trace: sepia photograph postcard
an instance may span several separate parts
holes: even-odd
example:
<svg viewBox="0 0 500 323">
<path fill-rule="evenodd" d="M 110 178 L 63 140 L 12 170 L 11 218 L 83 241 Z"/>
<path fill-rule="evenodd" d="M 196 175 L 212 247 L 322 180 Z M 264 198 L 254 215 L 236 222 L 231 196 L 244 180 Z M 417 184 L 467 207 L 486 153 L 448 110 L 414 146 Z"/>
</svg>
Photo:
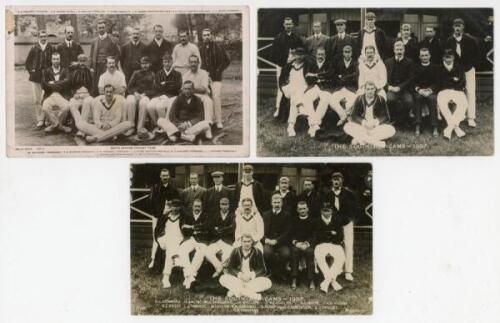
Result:
<svg viewBox="0 0 500 323">
<path fill-rule="evenodd" d="M 8 157 L 200 157 L 245 157 L 249 155 L 249 12 L 246 6 L 203 6 L 199 7 L 165 6 L 156 7 L 108 6 L 58 6 L 6 7 L 6 79 L 7 153 Z"/>
<path fill-rule="evenodd" d="M 258 68 L 257 95 L 257 154 L 264 157 L 279 156 L 490 156 L 494 154 L 493 105 L 494 73 L 493 8 L 260 8 L 258 12 L 257 64 Z"/>
<path fill-rule="evenodd" d="M 372 231 L 373 227 L 372 166 L 367 163 L 252 163 L 253 164 L 131 164 L 130 194 L 131 314 L 136 315 L 281 315 L 300 314 L 371 315 L 373 311 L 373 270 Z"/>
</svg>

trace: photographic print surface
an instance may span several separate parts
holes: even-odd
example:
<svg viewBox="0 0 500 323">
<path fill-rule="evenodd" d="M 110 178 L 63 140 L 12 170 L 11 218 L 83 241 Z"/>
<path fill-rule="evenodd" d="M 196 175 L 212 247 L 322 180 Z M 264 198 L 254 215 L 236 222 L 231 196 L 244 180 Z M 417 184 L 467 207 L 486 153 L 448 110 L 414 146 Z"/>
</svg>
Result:
<svg viewBox="0 0 500 323">
<path fill-rule="evenodd" d="M 129 7 L 110 6 L 106 7 L 11 7 L 6 10 L 8 32 L 6 40 L 7 82 L 8 156 L 126 156 L 247 156 L 249 152 L 248 117 L 248 70 L 247 66 L 248 26 L 248 7 Z"/>
<path fill-rule="evenodd" d="M 258 10 L 258 45 L 257 152 L 259 156 L 361 156 L 366 155 L 409 156 L 493 155 L 493 22 L 493 8 L 271 8 Z"/>
<path fill-rule="evenodd" d="M 370 164 L 235 164 L 131 164 L 130 236 L 131 240 L 131 311 L 132 315 L 249 314 L 372 314 L 372 169 Z"/>
</svg>

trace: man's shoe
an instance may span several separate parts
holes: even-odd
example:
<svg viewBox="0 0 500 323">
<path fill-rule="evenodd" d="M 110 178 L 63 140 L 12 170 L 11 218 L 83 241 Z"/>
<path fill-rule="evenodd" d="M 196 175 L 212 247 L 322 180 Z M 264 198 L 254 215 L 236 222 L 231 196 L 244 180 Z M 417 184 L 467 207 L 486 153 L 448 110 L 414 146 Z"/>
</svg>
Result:
<svg viewBox="0 0 500 323">
<path fill-rule="evenodd" d="M 177 142 L 178 138 L 178 137 L 174 135 L 170 135 L 169 137 L 168 135 L 168 139 L 173 142 Z"/>
<path fill-rule="evenodd" d="M 47 126 L 44 130 L 46 133 L 50 133 L 54 131 L 56 128 L 56 126 L 52 125 Z"/>
<path fill-rule="evenodd" d="M 195 135 L 191 135 L 183 133 L 181 133 L 181 139 L 185 141 L 194 142 L 194 141 L 196 137 Z"/>
<path fill-rule="evenodd" d="M 296 290 L 297 288 L 297 283 L 296 278 L 293 278 L 292 281 L 291 288 L 292 290 Z"/>
<path fill-rule="evenodd" d="M 276 107 L 275 111 L 273 115 L 274 118 L 277 118 L 279 115 L 279 107 Z"/>
<path fill-rule="evenodd" d="M 312 291 L 314 291 L 316 288 L 315 284 L 313 280 L 312 279 L 309 285 L 309 289 Z"/>
<path fill-rule="evenodd" d="M 474 128 L 477 126 L 476 121 L 473 119 L 468 119 L 468 126 Z"/>
<path fill-rule="evenodd" d="M 135 129 L 133 128 L 132 128 L 128 130 L 124 133 L 124 136 L 128 137 L 134 134 L 135 133 Z"/>
<path fill-rule="evenodd" d="M 354 279 L 352 275 L 352 273 L 345 273 L 345 279 L 349 281 L 353 281 Z"/>
<path fill-rule="evenodd" d="M 79 130 L 76 132 L 76 136 L 79 137 L 80 137 L 84 138 L 85 136 L 85 135 L 82 131 Z"/>
<path fill-rule="evenodd" d="M 162 280 L 163 289 L 164 288 L 170 288 L 171 286 L 171 284 L 169 278 L 170 278 L 169 275 L 164 274 Z"/>
<path fill-rule="evenodd" d="M 138 129 L 137 136 L 139 139 L 144 140 L 149 139 L 149 132 L 144 128 L 140 128 L 142 129 Z"/>
<path fill-rule="evenodd" d="M 296 135 L 296 133 L 294 128 L 294 124 L 289 124 L 287 129 L 288 137 L 295 137 Z"/>
<path fill-rule="evenodd" d="M 84 139 L 89 143 L 93 143 L 97 142 L 97 138 L 94 136 L 88 136 Z"/>
<path fill-rule="evenodd" d="M 36 125 L 36 127 L 40 129 L 41 128 L 43 128 L 45 124 L 43 120 L 39 121 L 38 121 Z"/>
<path fill-rule="evenodd" d="M 211 129 L 209 127 L 209 129 L 205 131 L 205 135 L 206 139 L 211 140 L 213 137 Z"/>
<path fill-rule="evenodd" d="M 467 134 L 457 125 L 454 129 L 456 135 L 460 138 L 465 136 Z"/>
<path fill-rule="evenodd" d="M 326 278 L 320 285 L 320 290 L 325 293 L 328 293 L 329 286 L 330 284 L 330 280 L 329 282 Z"/>
<path fill-rule="evenodd" d="M 331 283 L 332 286 L 335 291 L 339 291 L 342 290 L 343 287 L 335 280 L 332 280 Z"/>
<path fill-rule="evenodd" d="M 148 267 L 149 269 L 153 268 L 155 259 L 152 258 L 149 264 L 148 263 Z"/>
<path fill-rule="evenodd" d="M 438 129 L 437 127 L 433 127 L 433 132 L 432 136 L 435 138 L 437 138 L 439 135 Z"/>
<path fill-rule="evenodd" d="M 71 133 L 71 131 L 72 131 L 70 127 L 64 126 L 63 125 L 59 125 L 58 128 L 61 131 L 65 133 Z"/>
<path fill-rule="evenodd" d="M 453 127 L 449 126 L 443 131 L 443 136 L 448 139 L 451 139 L 451 136 L 453 131 Z"/>
<path fill-rule="evenodd" d="M 217 122 L 216 124 L 216 128 L 219 129 L 223 129 L 223 126 L 222 122 Z"/>
<path fill-rule="evenodd" d="M 420 126 L 418 125 L 416 125 L 415 130 L 415 136 L 418 136 L 416 137 L 420 136 Z"/>
<path fill-rule="evenodd" d="M 190 276 L 186 277 L 183 284 L 185 288 L 186 289 L 190 289 L 192 283 L 193 283 L 195 279 L 193 276 Z"/>
</svg>

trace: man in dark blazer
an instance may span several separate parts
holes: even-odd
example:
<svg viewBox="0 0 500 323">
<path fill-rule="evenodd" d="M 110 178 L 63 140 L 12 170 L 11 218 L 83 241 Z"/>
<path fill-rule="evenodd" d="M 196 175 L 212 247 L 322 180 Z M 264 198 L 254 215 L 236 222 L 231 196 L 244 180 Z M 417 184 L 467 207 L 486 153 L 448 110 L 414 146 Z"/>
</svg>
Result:
<svg viewBox="0 0 500 323">
<path fill-rule="evenodd" d="M 408 58 L 413 62 L 417 62 L 419 53 L 418 52 L 419 46 L 418 42 L 411 34 L 411 25 L 409 24 L 403 24 L 401 27 L 401 37 L 398 37 L 395 42 L 400 41 L 402 41 L 404 45 L 404 56 Z"/>
<path fill-rule="evenodd" d="M 410 85 L 412 83 L 413 73 L 413 61 L 404 55 L 405 51 L 405 47 L 402 41 L 396 41 L 394 44 L 394 56 L 386 60 L 385 63 L 387 71 L 387 84 L 386 89 L 389 112 L 392 120 L 396 126 L 402 127 L 407 125 L 409 114 L 413 107 L 414 103 L 413 96 L 411 92 Z"/>
<path fill-rule="evenodd" d="M 203 195 L 204 206 L 206 211 L 212 216 L 219 214 L 220 208 L 220 201 L 222 198 L 226 198 L 232 201 L 233 191 L 223 184 L 224 178 L 224 172 L 220 171 L 215 171 L 210 174 L 215 185 L 207 189 Z M 233 205 L 230 209 L 234 210 Z"/>
<path fill-rule="evenodd" d="M 311 57 L 315 57 L 316 55 L 316 50 L 321 47 L 326 49 L 326 44 L 329 39 L 329 37 L 325 35 L 321 32 L 321 22 L 317 21 L 313 22 L 313 35 L 310 36 L 306 38 L 304 45 L 307 52 Z"/>
<path fill-rule="evenodd" d="M 140 60 L 145 54 L 146 47 L 144 43 L 140 40 L 140 28 L 134 28 L 131 37 L 130 41 L 121 47 L 121 56 L 120 60 L 122 68 L 127 83 L 127 85 L 134 71 L 141 69 L 141 64 Z"/>
<path fill-rule="evenodd" d="M 55 51 L 59 52 L 61 56 L 61 66 L 65 68 L 72 70 L 78 66 L 78 56 L 84 52 L 80 44 L 73 39 L 74 35 L 74 28 L 71 26 L 65 26 L 65 40 L 56 46 Z"/>
<path fill-rule="evenodd" d="M 290 213 L 283 208 L 283 201 L 281 195 L 278 193 L 273 193 L 271 200 L 272 209 L 264 212 L 262 216 L 264 223 L 264 239 L 263 243 L 264 247 L 264 257 L 268 270 L 268 274 L 272 275 L 275 279 L 283 280 L 284 276 L 286 273 L 285 267 L 290 258 L 290 251 L 288 247 L 288 236 L 292 217 Z"/>
<path fill-rule="evenodd" d="M 154 39 L 146 46 L 145 51 L 146 55 L 150 57 L 152 61 L 151 69 L 155 72 L 162 68 L 162 58 L 166 52 L 172 53 L 173 47 L 170 42 L 163 38 L 163 25 L 156 25 L 153 27 L 154 33 Z"/>
<path fill-rule="evenodd" d="M 309 209 L 309 213 L 311 217 L 319 217 L 320 201 L 320 197 L 315 189 L 314 184 L 312 179 L 307 178 L 303 180 L 303 190 L 297 197 L 297 201 L 305 201 L 307 204 Z"/>
<path fill-rule="evenodd" d="M 342 19 L 338 19 L 334 22 L 338 33 L 330 38 L 326 46 L 327 50 L 327 59 L 332 62 L 336 62 L 342 60 L 343 56 L 343 50 L 346 45 L 350 45 L 352 49 L 357 49 L 356 41 L 357 40 L 350 35 L 346 33 L 346 20 Z M 353 58 L 356 59 L 358 53 L 353 53 Z"/>
<path fill-rule="evenodd" d="M 32 85 L 33 95 L 33 99 L 36 121 L 36 127 L 40 129 L 44 126 L 44 115 L 41 104 L 42 104 L 43 91 L 41 86 L 42 80 L 42 71 L 51 66 L 51 60 L 53 49 L 50 43 L 47 42 L 47 34 L 45 30 L 40 30 L 38 34 L 38 41 L 30 50 L 25 62 L 25 68 L 29 75 L 29 80 Z"/>
<path fill-rule="evenodd" d="M 166 205 L 172 200 L 181 198 L 178 190 L 170 180 L 170 171 L 166 167 L 160 170 L 159 177 L 160 181 L 152 186 L 147 201 L 148 209 L 153 218 L 152 219 L 152 231 L 155 232 L 158 220 L 162 215 L 169 211 L 169 207 Z M 157 268 L 161 267 L 161 263 L 155 265 L 155 261 L 157 253 L 158 245 L 155 239 L 153 239 L 153 244 L 151 252 L 151 260 L 148 267 L 151 268 Z"/>
<path fill-rule="evenodd" d="M 368 12 L 365 17 L 365 27 L 360 31 L 358 41 L 357 40 L 358 48 L 357 53 L 360 53 L 360 56 L 363 56 L 365 52 L 365 47 L 370 46 L 375 46 L 376 50 L 376 55 L 380 56 L 383 61 L 388 57 L 387 48 L 387 42 L 385 33 L 382 29 L 375 27 L 376 15 L 372 12 Z"/>
<path fill-rule="evenodd" d="M 118 66 L 120 55 L 120 49 L 118 39 L 107 33 L 107 23 L 103 20 L 99 20 L 97 23 L 98 36 L 91 42 L 90 59 L 90 66 L 91 70 L 94 74 L 95 92 L 98 93 L 98 84 L 100 76 L 106 71 L 107 67 L 107 58 L 111 56 L 115 58 L 116 66 Z"/>
<path fill-rule="evenodd" d="M 278 188 L 272 195 L 279 194 L 282 200 L 282 208 L 293 216 L 296 214 L 297 201 L 297 197 L 295 193 L 290 190 L 290 181 L 288 177 L 283 176 L 279 179 Z"/>
<path fill-rule="evenodd" d="M 353 280 L 353 256 L 354 234 L 354 224 L 361 214 L 361 210 L 359 202 L 354 192 L 343 185 L 344 181 L 343 173 L 339 172 L 334 172 L 332 175 L 332 189 L 327 193 L 325 195 L 323 199 L 323 203 L 329 203 L 336 209 L 334 210 L 338 215 L 347 224 L 344 228 L 344 248 L 346 259 L 344 272 L 346 280 Z"/>
<path fill-rule="evenodd" d="M 442 42 L 437 36 L 436 38 L 436 32 L 435 27 L 427 26 L 425 29 L 425 35 L 424 39 L 420 42 L 419 47 L 422 48 L 428 48 L 431 56 L 430 59 L 433 64 L 440 65 L 442 62 L 443 50 L 444 50 Z"/>
<path fill-rule="evenodd" d="M 248 164 L 243 166 L 243 173 L 242 180 L 238 183 L 236 185 L 234 196 L 233 204 L 235 208 L 241 207 L 241 201 L 245 198 L 249 198 L 253 200 L 253 204 L 261 214 L 267 209 L 266 196 L 266 191 L 261 183 L 253 179 L 253 166 Z"/>
<path fill-rule="evenodd" d="M 468 34 L 464 32 L 465 24 L 462 18 L 458 18 L 453 20 L 453 28 L 454 32 L 453 35 L 448 38 L 446 42 L 446 48 L 454 50 L 456 54 L 456 62 L 464 67 L 466 83 L 466 94 L 468 103 L 467 108 L 467 112 L 466 114 L 469 127 L 476 127 L 476 80 L 475 67 L 478 66 L 479 56 L 479 48 L 476 40 Z"/>
<path fill-rule="evenodd" d="M 189 186 L 184 189 L 181 194 L 182 201 L 183 201 L 186 213 L 191 213 L 192 206 L 195 199 L 199 199 L 203 202 L 205 191 L 206 193 L 206 188 L 199 185 L 199 173 L 192 172 L 189 176 Z M 207 213 L 209 212 L 204 212 Z"/>
<path fill-rule="evenodd" d="M 293 31 L 293 21 L 291 17 L 286 17 L 283 24 L 284 30 L 275 36 L 272 46 L 272 60 L 276 65 L 276 74 L 277 84 L 279 81 L 282 69 L 289 63 L 293 60 L 290 51 L 299 47 L 305 46 L 303 40 L 299 34 Z M 276 110 L 273 116 L 277 117 L 279 113 L 279 109 L 283 93 L 282 93 L 278 87 L 276 98 Z"/>
</svg>

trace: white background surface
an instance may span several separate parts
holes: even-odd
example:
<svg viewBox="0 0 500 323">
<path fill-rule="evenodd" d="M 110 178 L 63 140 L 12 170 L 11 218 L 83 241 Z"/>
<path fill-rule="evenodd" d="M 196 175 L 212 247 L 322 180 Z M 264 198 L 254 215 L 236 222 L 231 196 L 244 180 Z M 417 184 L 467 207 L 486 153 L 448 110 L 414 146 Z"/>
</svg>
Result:
<svg viewBox="0 0 500 323">
<path fill-rule="evenodd" d="M 130 317 L 129 238 L 129 163 L 134 162 L 206 162 L 200 159 L 7 159 L 5 153 L 5 114 L 2 110 L 0 120 L 0 322 L 117 322 L 182 320 L 233 321 L 235 317 Z M 500 167 L 498 155 L 500 139 L 496 130 L 496 157 L 384 158 L 255 158 L 255 141 L 251 145 L 253 155 L 248 159 L 210 159 L 210 162 L 309 162 L 372 162 L 374 171 L 374 313 L 370 316 L 313 317 L 317 321 L 355 322 L 497 322 L 500 316 Z M 255 140 L 256 54 L 257 8 L 270 6 L 270 1 L 252 1 L 251 6 L 251 65 L 251 139 Z M 275 7 L 333 7 L 408 6 L 400 1 L 354 1 L 333 3 L 325 1 L 274 1 Z M 465 6 L 469 3 L 453 1 L 418 1 L 420 5 L 447 7 Z M 189 4 L 249 4 L 250 1 L 199 1 L 191 0 Z M 74 3 L 78 5 L 115 3 L 137 5 L 145 2 L 120 0 L 111 2 L 93 1 Z M 269 319 L 259 316 L 240 316 L 241 321 L 263 322 Z M 39 4 L 35 1 L 8 1 L 8 4 Z M 474 6 L 493 6 L 493 2 L 475 1 Z M 188 4 L 163 1 L 147 1 L 151 4 Z M 302 317 L 296 316 L 291 318 L 277 317 L 272 319 L 300 321 Z M 44 1 L 44 4 L 73 4 L 66 1 Z M 5 100 L 2 85 L 0 102 L 3 109 Z M 0 75 L 4 75 L 4 64 L 0 64 Z M 495 125 L 499 125 L 499 112 L 495 116 Z M 2 42 L 1 60 L 5 61 Z"/>
</svg>

